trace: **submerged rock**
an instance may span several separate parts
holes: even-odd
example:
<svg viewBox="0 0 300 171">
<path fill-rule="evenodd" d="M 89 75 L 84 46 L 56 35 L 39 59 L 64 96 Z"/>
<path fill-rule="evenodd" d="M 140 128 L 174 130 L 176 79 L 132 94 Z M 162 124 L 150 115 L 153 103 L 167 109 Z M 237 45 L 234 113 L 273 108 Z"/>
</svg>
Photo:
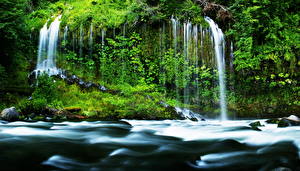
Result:
<svg viewBox="0 0 300 171">
<path fill-rule="evenodd" d="M 2 111 L 0 117 L 1 118 L 8 121 L 15 121 L 19 119 L 19 115 L 20 116 L 15 107 L 10 107 L 12 108 L 7 108 Z"/>
</svg>

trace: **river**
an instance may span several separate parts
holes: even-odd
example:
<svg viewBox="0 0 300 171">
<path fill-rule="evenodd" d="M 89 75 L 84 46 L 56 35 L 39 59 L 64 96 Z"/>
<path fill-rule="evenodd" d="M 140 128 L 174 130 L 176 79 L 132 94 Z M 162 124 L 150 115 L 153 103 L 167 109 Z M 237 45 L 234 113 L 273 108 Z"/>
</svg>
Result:
<svg viewBox="0 0 300 171">
<path fill-rule="evenodd" d="M 211 120 L 199 122 L 185 120 L 146 121 L 130 120 L 125 120 L 120 122 L 98 121 L 90 122 L 86 121 L 78 122 L 10 122 L 0 121 L 0 170 L 89 170 L 93 171 L 100 170 L 271 170 L 277 168 L 287 168 L 294 170 L 300 170 L 300 127 L 277 128 L 275 124 L 268 124 L 261 120 L 265 126 L 259 128 L 263 131 L 257 131 L 250 129 L 249 124 L 254 120 L 226 121 Z"/>
</svg>

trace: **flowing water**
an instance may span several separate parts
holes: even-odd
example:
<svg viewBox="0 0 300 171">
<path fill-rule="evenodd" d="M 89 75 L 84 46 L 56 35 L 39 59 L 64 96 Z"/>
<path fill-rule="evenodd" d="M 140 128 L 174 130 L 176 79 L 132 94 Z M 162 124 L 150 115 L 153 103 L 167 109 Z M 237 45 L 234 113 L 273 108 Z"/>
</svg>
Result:
<svg viewBox="0 0 300 171">
<path fill-rule="evenodd" d="M 263 131 L 255 131 L 249 128 L 250 120 L 242 121 L 222 121 L 211 120 L 200 122 L 195 122 L 184 120 L 146 121 L 129 120 L 117 122 L 100 121 L 90 122 L 63 122 L 59 123 L 47 122 L 10 122 L 0 121 L 0 156 L 1 170 L 98 170 L 271 170 L 277 168 L 289 168 L 293 170 L 300 169 L 299 151 L 300 147 L 300 127 L 277 128 L 277 125 L 267 124 L 262 121 L 265 126 L 259 128 Z"/>
<path fill-rule="evenodd" d="M 68 36 L 68 26 L 65 26 L 64 31 L 63 38 L 63 42 L 66 43 Z"/>
<path fill-rule="evenodd" d="M 220 99 L 221 115 L 221 119 L 223 120 L 227 120 L 227 109 L 226 94 L 225 75 L 225 42 L 224 35 L 222 31 L 214 21 L 208 17 L 205 17 L 205 20 L 209 23 L 212 34 L 212 37 L 214 45 L 215 52 L 215 56 L 217 60 L 218 69 L 220 93 Z"/>
<path fill-rule="evenodd" d="M 83 27 L 81 24 L 80 28 L 79 37 L 79 57 L 81 57 L 82 59 L 83 55 L 83 50 L 84 42 L 83 44 L 84 36 Z"/>
<path fill-rule="evenodd" d="M 42 73 L 46 73 L 49 75 L 55 75 L 59 73 L 61 71 L 56 67 L 57 47 L 59 34 L 59 30 L 60 22 L 61 15 L 60 15 L 51 23 L 49 29 L 47 27 L 47 22 L 40 31 L 40 37 L 38 51 L 38 56 L 36 68 L 34 72 L 36 73 L 36 76 Z"/>
<path fill-rule="evenodd" d="M 94 37 L 93 28 L 93 24 L 91 24 L 90 27 L 89 33 L 90 31 L 89 38 L 89 54 L 90 58 L 92 58 L 93 50 L 93 38 L 94 40 L 93 35 Z"/>
</svg>

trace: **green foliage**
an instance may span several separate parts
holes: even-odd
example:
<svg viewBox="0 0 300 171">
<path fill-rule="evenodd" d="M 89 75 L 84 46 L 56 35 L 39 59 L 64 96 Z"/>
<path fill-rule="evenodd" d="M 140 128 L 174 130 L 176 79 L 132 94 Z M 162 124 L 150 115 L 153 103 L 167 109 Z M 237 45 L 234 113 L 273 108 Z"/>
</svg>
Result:
<svg viewBox="0 0 300 171">
<path fill-rule="evenodd" d="M 24 115 L 25 114 L 35 113 L 37 114 L 41 113 L 45 108 L 47 106 L 51 104 L 53 105 L 51 106 L 58 106 L 59 102 L 56 100 L 58 97 L 57 91 L 57 87 L 52 78 L 45 74 L 42 75 L 37 78 L 37 84 L 33 93 L 30 99 L 23 99 L 20 103 L 19 101 L 18 107 Z M 55 102 L 54 103 L 54 104 L 51 103 Z"/>
<path fill-rule="evenodd" d="M 7 83 L 7 74 L 4 67 L 0 64 L 0 89 L 4 88 L 4 87 Z"/>
<path fill-rule="evenodd" d="M 31 100 L 25 99 L 19 102 L 18 107 L 17 105 L 18 109 L 22 112 L 21 113 L 25 115 L 33 113 L 39 114 L 44 110 L 47 105 L 47 100 L 44 98 L 35 98 L 37 99 L 33 99 Z"/>
<path fill-rule="evenodd" d="M 104 47 L 99 49 L 100 50 L 99 55 L 101 65 L 100 68 L 101 78 L 105 81 L 110 84 L 128 83 L 134 85 L 135 85 L 142 81 L 144 73 L 144 69 L 140 53 L 141 52 L 140 45 L 141 38 L 138 33 L 134 33 L 128 38 L 121 36 L 117 36 L 113 39 L 109 38 L 107 39 L 107 43 Z"/>
<path fill-rule="evenodd" d="M 100 92 L 96 90 L 89 91 L 81 90 L 78 86 L 74 85 L 67 85 L 62 81 L 58 81 L 58 91 L 63 107 L 73 107 L 75 106 L 81 108 L 83 114 L 89 117 L 102 118 L 120 119 L 124 118 L 133 119 L 152 119 L 167 118 L 171 119 L 175 118 L 174 114 L 170 112 L 165 108 L 158 103 L 163 99 L 163 95 L 156 91 L 156 85 L 141 84 L 134 86 L 127 84 L 122 84 L 109 86 L 108 88 L 119 92 L 121 93 L 116 94 L 112 94 Z"/>
<path fill-rule="evenodd" d="M 235 37 L 237 49 L 235 53 L 236 58 L 235 63 L 237 71 L 244 70 L 251 70 L 255 72 L 260 72 L 266 68 L 270 71 L 276 73 L 285 72 L 295 76 L 300 72 L 295 68 L 298 64 L 296 56 L 300 54 L 299 47 L 300 42 L 299 23 L 300 17 L 298 13 L 299 8 L 291 0 L 283 2 L 281 1 L 269 1 L 271 0 L 260 1 L 252 0 L 248 2 L 239 0 L 234 3 L 230 8 L 234 15 L 236 21 L 231 30 L 227 33 Z"/>
<path fill-rule="evenodd" d="M 51 103 L 55 99 L 57 98 L 57 94 L 56 89 L 57 87 L 53 79 L 54 78 L 52 78 L 45 74 L 44 74 L 40 76 L 39 76 L 37 80 L 37 84 L 34 91 L 32 95 L 32 98 L 35 99 L 41 98 L 46 100 L 47 103 Z"/>
</svg>

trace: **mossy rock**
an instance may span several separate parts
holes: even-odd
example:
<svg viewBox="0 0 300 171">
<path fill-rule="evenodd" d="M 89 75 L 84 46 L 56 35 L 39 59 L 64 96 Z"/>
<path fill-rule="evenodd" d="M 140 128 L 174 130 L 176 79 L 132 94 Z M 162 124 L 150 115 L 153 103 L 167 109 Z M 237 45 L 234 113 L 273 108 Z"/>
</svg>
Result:
<svg viewBox="0 0 300 171">
<path fill-rule="evenodd" d="M 261 124 L 260 121 L 255 121 L 257 122 L 253 122 L 249 124 L 251 127 L 254 127 L 265 126 Z"/>
<path fill-rule="evenodd" d="M 274 118 L 266 120 L 266 123 L 271 124 L 277 124 L 281 121 L 280 120 L 279 118 Z"/>
<path fill-rule="evenodd" d="M 81 112 L 81 108 L 79 107 L 65 107 L 64 110 L 69 112 L 72 113 L 80 113 Z"/>
<path fill-rule="evenodd" d="M 260 131 L 262 130 L 257 127 L 265 126 L 261 124 L 260 121 L 255 121 L 257 122 L 253 122 L 249 124 L 253 130 Z"/>
<path fill-rule="evenodd" d="M 37 121 L 45 121 L 46 117 L 45 119 L 45 116 L 41 115 L 38 115 L 34 117 L 33 116 L 32 120 Z"/>
</svg>

